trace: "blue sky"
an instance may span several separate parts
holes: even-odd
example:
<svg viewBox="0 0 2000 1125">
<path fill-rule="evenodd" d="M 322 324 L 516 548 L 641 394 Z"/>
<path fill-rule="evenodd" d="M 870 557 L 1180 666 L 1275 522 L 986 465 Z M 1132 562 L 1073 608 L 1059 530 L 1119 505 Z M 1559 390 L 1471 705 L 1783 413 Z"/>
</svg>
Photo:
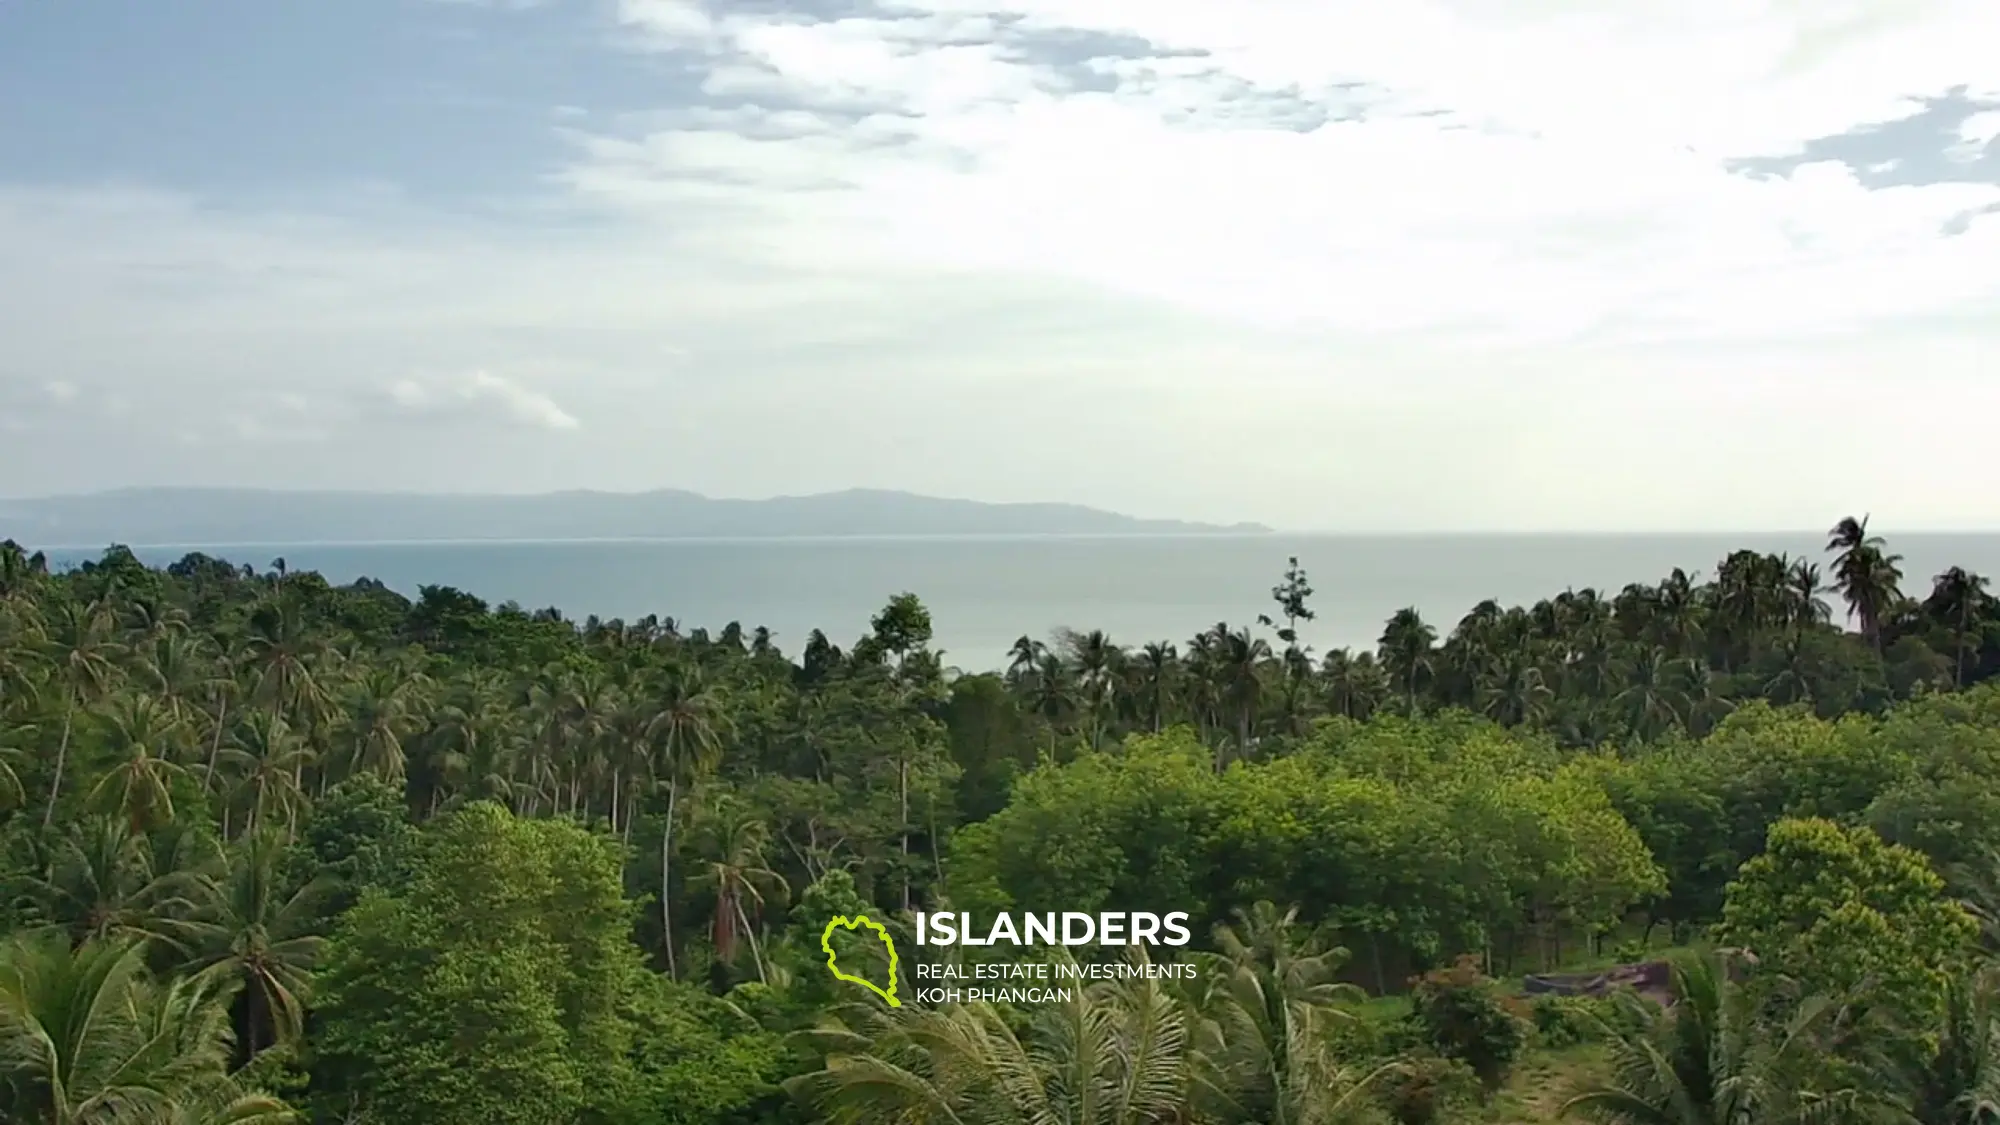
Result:
<svg viewBox="0 0 2000 1125">
<path fill-rule="evenodd" d="M 999 500 L 1062 499 L 1152 515 L 1353 529 L 1817 526 L 1850 509 L 1902 526 L 1997 526 L 2000 496 L 1938 489 L 1982 474 L 1980 443 L 1935 441 L 1938 403 L 1973 417 L 2000 407 L 2000 54 L 2000 5 L 1949 0 L 1867 0 L 1837 8 L 1791 0 L 1594 1 L 1132 0 L 457 0 L 0 0 L 0 496 L 159 483 L 484 491 L 676 487 L 738 497 L 878 486 Z"/>
</svg>

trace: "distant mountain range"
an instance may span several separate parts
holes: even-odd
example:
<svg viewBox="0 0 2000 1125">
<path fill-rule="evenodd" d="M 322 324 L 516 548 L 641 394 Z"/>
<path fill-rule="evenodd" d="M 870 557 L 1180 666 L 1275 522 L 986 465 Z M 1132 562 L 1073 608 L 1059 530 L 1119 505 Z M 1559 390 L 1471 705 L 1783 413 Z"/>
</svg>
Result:
<svg viewBox="0 0 2000 1125">
<path fill-rule="evenodd" d="M 1247 522 L 1230 526 L 1142 519 L 1069 504 L 993 504 L 868 489 L 760 500 L 713 499 L 682 490 L 627 493 L 576 491 L 529 495 L 474 495 L 161 488 L 137 488 L 81 495 L 0 501 L 0 536 L 31 546 L 286 544 L 399 541 L 939 535 L 1268 533 L 1271 529 Z"/>
</svg>

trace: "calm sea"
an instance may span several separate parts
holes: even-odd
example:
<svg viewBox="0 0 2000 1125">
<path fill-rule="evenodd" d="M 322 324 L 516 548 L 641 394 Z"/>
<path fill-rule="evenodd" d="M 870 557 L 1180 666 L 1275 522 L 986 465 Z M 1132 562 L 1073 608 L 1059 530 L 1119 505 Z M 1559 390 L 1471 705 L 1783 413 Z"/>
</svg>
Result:
<svg viewBox="0 0 2000 1125">
<path fill-rule="evenodd" d="M 1388 615 L 1413 604 L 1443 632 L 1482 598 L 1526 604 L 1569 588 L 1595 587 L 1608 595 L 1631 581 L 1655 581 L 1677 565 L 1707 576 L 1729 550 L 1746 548 L 1823 557 L 1824 536 L 1808 532 L 1731 535 L 1582 536 L 1560 535 L 1061 537 L 630 541 L 303 545 L 175 545 L 135 549 L 141 559 L 163 565 L 194 549 L 259 568 L 282 556 L 292 570 L 316 570 L 338 584 L 369 576 L 409 595 L 422 583 L 455 586 L 495 603 L 512 600 L 530 609 L 555 605 L 571 618 L 673 616 L 685 626 L 766 625 L 792 653 L 815 626 L 844 646 L 866 631 L 870 616 L 897 592 L 913 591 L 929 606 L 948 661 L 968 670 L 998 667 L 1018 635 L 1045 637 L 1055 628 L 1102 629 L 1123 644 L 1184 639 L 1219 621 L 1245 625 L 1274 608 L 1268 593 L 1293 555 L 1310 573 L 1317 619 L 1303 632 L 1314 646 L 1373 645 Z M 2000 533 L 1894 535 L 1889 547 L 1904 556 L 1905 588 L 1921 594 L 1937 572 L 1953 564 L 2000 578 Z M 72 564 L 96 553 L 63 549 L 50 554 L 56 565 Z"/>
</svg>

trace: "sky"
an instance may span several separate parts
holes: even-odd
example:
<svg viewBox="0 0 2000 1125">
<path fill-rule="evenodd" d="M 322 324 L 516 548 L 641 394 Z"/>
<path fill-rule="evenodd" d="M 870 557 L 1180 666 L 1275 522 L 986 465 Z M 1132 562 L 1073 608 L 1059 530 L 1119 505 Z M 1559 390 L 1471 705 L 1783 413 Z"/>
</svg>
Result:
<svg viewBox="0 0 2000 1125">
<path fill-rule="evenodd" d="M 1883 530 L 2000 528 L 1988 432 L 2000 402 L 2000 6 L 1990 0 L 1057 0 L 0 0 L 0 496 L 167 484 L 507 492 L 681 488 L 732 498 L 884 487 L 991 501 L 1066 500 L 1141 515 L 1324 530 L 1815 528 L 1865 510 Z"/>
</svg>

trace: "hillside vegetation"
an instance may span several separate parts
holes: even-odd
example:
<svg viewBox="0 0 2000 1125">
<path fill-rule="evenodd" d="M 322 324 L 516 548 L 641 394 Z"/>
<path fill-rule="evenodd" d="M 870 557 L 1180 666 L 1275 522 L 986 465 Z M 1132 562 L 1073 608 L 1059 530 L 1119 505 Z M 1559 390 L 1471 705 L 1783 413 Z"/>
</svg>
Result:
<svg viewBox="0 0 2000 1125">
<path fill-rule="evenodd" d="M 837 1122 L 1242 1125 L 1576 1118 L 1690 1125 L 1825 1121 L 1981 1122 L 2000 1104 L 1992 951 L 2000 874 L 2000 612 L 1979 576 L 1950 569 L 1914 598 L 1889 547 L 1851 519 L 1833 529 L 1827 565 L 1739 552 L 1701 583 L 1684 571 L 1614 593 L 1569 591 L 1529 607 L 1476 606 L 1443 637 L 1413 608 L 1394 615 L 1374 652 L 1312 653 L 1296 640 L 1315 593 L 1295 560 L 1261 620 L 1132 648 L 1094 631 L 1018 642 L 1005 673 L 966 676 L 940 665 L 922 601 L 899 594 L 846 649 L 815 633 L 791 656 L 757 628 L 568 619 L 429 586 L 417 596 L 193 555 L 154 571 L 120 548 L 65 574 L 10 541 L 0 561 L 0 1120 L 55 1125 L 329 1123 L 463 1125 Z M 917 948 L 909 924 L 914 911 L 1187 911 L 1196 940 L 1187 950 Z M 913 973 L 929 963 L 1144 956 L 1193 963 L 1194 976 L 1096 980 L 1051 1003 L 920 1002 Z M 887 925 L 905 955 L 899 1008 L 830 975 L 820 943 L 828 919 L 865 913 Z M 1641 997 L 1523 999 L 1511 982 L 1526 972 L 1661 957 L 1671 962 L 1667 1007 Z"/>
</svg>

